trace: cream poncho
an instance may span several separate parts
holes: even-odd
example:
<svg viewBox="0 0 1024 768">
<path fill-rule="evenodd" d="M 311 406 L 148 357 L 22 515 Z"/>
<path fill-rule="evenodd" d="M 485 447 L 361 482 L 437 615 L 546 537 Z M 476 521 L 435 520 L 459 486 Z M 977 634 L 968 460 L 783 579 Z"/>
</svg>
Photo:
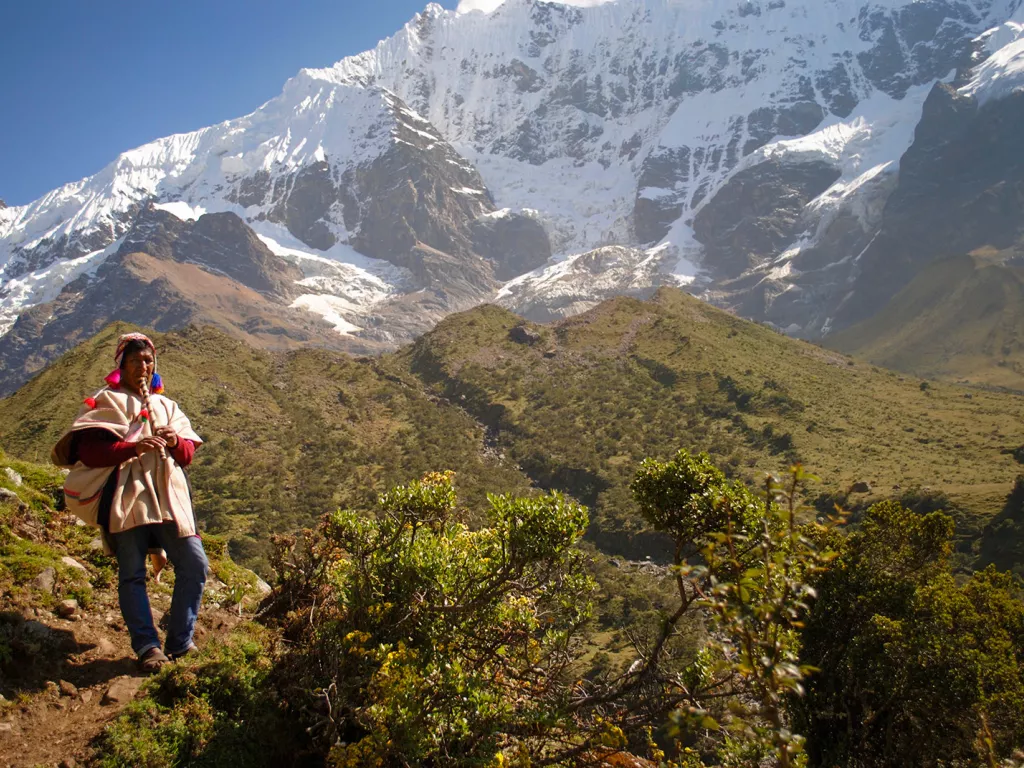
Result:
<svg viewBox="0 0 1024 768">
<path fill-rule="evenodd" d="M 57 465 L 71 470 L 65 481 L 64 488 L 68 509 L 89 525 L 98 525 L 99 507 L 104 488 L 112 472 L 117 472 L 117 480 L 111 505 L 108 533 L 118 533 L 140 525 L 172 521 L 177 524 L 180 537 L 196 535 L 195 521 L 187 482 L 183 469 L 168 455 L 162 459 L 158 451 L 150 451 L 114 467 L 89 468 L 79 461 L 72 462 L 71 445 L 75 432 L 87 429 L 104 429 L 122 441 L 133 442 L 152 434 L 152 424 L 172 427 L 180 439 L 192 440 L 197 446 L 202 442 L 176 403 L 161 395 L 150 395 L 151 414 L 148 420 L 141 419 L 142 400 L 124 388 L 104 388 L 95 397 L 96 407 L 85 406 L 69 429 L 53 449 L 51 459 Z"/>
</svg>

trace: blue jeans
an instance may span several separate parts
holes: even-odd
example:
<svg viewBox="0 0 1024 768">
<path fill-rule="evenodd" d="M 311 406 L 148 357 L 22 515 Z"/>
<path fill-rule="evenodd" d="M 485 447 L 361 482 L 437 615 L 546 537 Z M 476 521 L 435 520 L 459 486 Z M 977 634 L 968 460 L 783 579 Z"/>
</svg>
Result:
<svg viewBox="0 0 1024 768">
<path fill-rule="evenodd" d="M 175 579 L 166 638 L 166 652 L 173 655 L 183 653 L 191 646 L 194 630 L 208 571 L 208 561 L 198 536 L 180 538 L 175 522 L 166 522 L 162 524 L 143 525 L 109 536 L 119 564 L 119 581 L 118 592 L 120 608 L 131 638 L 132 648 L 140 657 L 153 648 L 160 648 L 160 642 L 153 620 L 146 587 L 146 561 L 150 547 L 162 547 L 174 567 Z"/>
</svg>

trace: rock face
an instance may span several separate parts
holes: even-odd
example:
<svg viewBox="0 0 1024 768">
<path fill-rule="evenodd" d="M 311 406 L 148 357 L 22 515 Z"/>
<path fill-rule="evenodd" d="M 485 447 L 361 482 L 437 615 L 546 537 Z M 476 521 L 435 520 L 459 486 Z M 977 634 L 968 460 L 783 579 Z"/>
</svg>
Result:
<svg viewBox="0 0 1024 768">
<path fill-rule="evenodd" d="M 212 273 L 223 275 L 265 295 L 287 298 L 296 293 L 295 283 L 304 277 L 301 270 L 270 251 L 240 217 L 232 213 L 204 214 L 195 221 L 183 221 L 169 212 L 156 209 L 151 205 L 142 210 L 115 254 L 145 253 L 156 258 L 197 265 Z"/>
<path fill-rule="evenodd" d="M 506 281 L 545 265 L 552 256 L 550 240 L 542 224 L 534 217 L 502 210 L 491 214 L 486 214 L 473 221 L 470 227 L 473 249 L 493 264 L 495 277 L 499 280 Z"/>
<path fill-rule="evenodd" d="M 842 173 L 830 164 L 818 161 L 792 164 L 769 160 L 736 173 L 696 215 L 693 224 L 694 234 L 705 245 L 706 265 L 716 273 L 731 276 L 761 265 L 781 252 L 801 230 L 801 216 L 807 204 L 831 186 Z"/>
<path fill-rule="evenodd" d="M 59 353 L 65 336 L 102 319 L 94 302 L 116 300 L 106 315 L 157 327 L 211 317 L 263 343 L 328 343 L 313 328 L 326 320 L 341 344 L 376 349 L 406 341 L 451 312 L 494 299 L 535 319 L 565 316 L 618 293 L 646 295 L 662 284 L 685 284 L 704 297 L 797 334 L 818 338 L 879 308 L 922 264 L 991 230 L 1008 233 L 1019 215 L 1012 136 L 1024 10 L 1020 0 L 891 0 L 745 0 L 737 3 L 618 0 L 584 8 L 537 0 L 507 0 L 490 13 L 446 11 L 434 3 L 377 48 L 323 69 L 303 70 L 273 99 L 248 116 L 127 151 L 94 177 L 60 188 L 29 205 L 0 209 L 0 380 L 8 387 Z M 218 277 L 230 297 L 226 312 L 205 276 L 203 290 L 182 289 L 187 266 Z M 953 239 L 938 234 L 974 217 Z M 943 199 L 923 216 L 920 200 Z M 245 290 L 262 297 L 248 310 Z M 155 270 L 136 253 L 161 262 Z"/>
<path fill-rule="evenodd" d="M 183 222 L 165 211 L 143 208 L 118 250 L 104 261 L 93 276 L 83 275 L 65 286 L 55 299 L 24 311 L 8 334 L 0 338 L 0 396 L 7 394 L 58 356 L 117 319 L 162 332 L 202 321 L 212 323 L 262 347 L 285 348 L 296 343 L 309 343 L 366 352 L 375 350 L 371 341 L 356 342 L 337 335 L 318 318 L 290 307 L 300 270 L 271 253 L 240 218 L 230 213 L 202 216 L 197 222 Z"/>
<path fill-rule="evenodd" d="M 998 251 L 1024 246 L 1024 154 L 1021 147 L 1021 128 L 1024 124 L 1024 92 L 979 107 L 976 99 L 939 83 L 930 94 L 914 142 L 901 161 L 900 181 L 885 207 L 881 231 L 860 258 L 853 289 L 860 300 L 846 303 L 837 314 L 836 325 L 843 326 L 866 318 L 882 307 L 926 265 L 954 256 L 962 256 L 985 247 Z"/>
<path fill-rule="evenodd" d="M 567 258 L 537 275 L 527 275 L 506 285 L 498 299 L 498 303 L 511 308 L 528 319 L 537 322 L 548 322 L 583 312 L 614 296 L 625 295 L 646 298 L 653 294 L 657 286 L 671 283 L 671 279 L 661 273 L 662 264 L 657 254 L 653 255 L 644 250 L 619 246 L 608 246 Z"/>
</svg>

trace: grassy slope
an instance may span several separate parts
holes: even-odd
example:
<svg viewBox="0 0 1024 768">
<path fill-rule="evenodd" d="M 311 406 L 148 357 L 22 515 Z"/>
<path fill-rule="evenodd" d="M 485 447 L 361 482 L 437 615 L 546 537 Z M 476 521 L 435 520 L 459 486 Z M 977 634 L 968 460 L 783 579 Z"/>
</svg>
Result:
<svg viewBox="0 0 1024 768">
<path fill-rule="evenodd" d="M 339 506 L 370 508 L 375 493 L 435 468 L 457 469 L 460 496 L 470 508 L 481 509 L 485 491 L 521 490 L 533 484 L 566 490 L 592 506 L 593 539 L 607 550 L 638 557 L 655 551 L 657 542 L 642 533 L 627 488 L 639 462 L 647 456 L 667 457 L 680 447 L 709 451 L 732 475 L 752 482 L 798 458 L 823 478 L 823 491 L 839 491 L 860 480 L 871 483 L 874 497 L 888 497 L 917 484 L 945 492 L 971 517 L 968 535 L 1003 507 L 1018 467 L 1001 449 L 1024 444 L 1024 397 L 935 384 L 921 390 L 921 382 L 866 365 L 735 318 L 675 290 L 664 289 L 650 303 L 622 297 L 555 326 L 535 326 L 542 339 L 533 345 L 511 341 L 508 331 L 522 321 L 492 305 L 450 317 L 415 344 L 378 361 L 315 350 L 276 354 L 255 350 L 212 329 L 191 329 L 157 338 L 169 395 L 180 402 L 208 443 L 198 452 L 193 474 L 198 510 L 210 529 L 232 537 L 232 554 L 257 566 L 265 555 L 270 533 L 310 525 L 319 514 Z M 11 454 L 42 460 L 89 390 L 82 384 L 102 381 L 119 327 L 112 327 L 67 355 L 0 405 L 0 442 Z"/>
<path fill-rule="evenodd" d="M 457 400 L 498 431 L 498 445 L 542 485 L 567 488 L 593 506 L 601 543 L 608 549 L 641 555 L 652 542 L 621 536 L 635 526 L 627 486 L 639 460 L 647 456 L 667 457 L 680 446 L 709 451 L 735 475 L 752 482 L 797 457 L 821 477 L 825 489 L 842 489 L 857 481 L 869 481 L 876 496 L 889 496 L 916 484 L 943 491 L 981 521 L 1001 509 L 1017 470 L 1014 460 L 999 449 L 1024 443 L 1024 398 L 939 384 L 929 385 L 866 365 L 738 319 L 673 289 L 662 289 L 650 303 L 621 297 L 555 326 L 535 326 L 543 339 L 531 345 L 512 342 L 508 334 L 520 319 L 496 307 L 483 307 L 451 318 L 385 363 L 416 375 L 435 390 Z"/>
<path fill-rule="evenodd" d="M 313 524 L 319 515 L 340 506 L 369 506 L 378 492 L 437 468 L 451 467 L 460 471 L 457 480 L 463 499 L 476 505 L 486 492 L 528 488 L 529 482 L 513 468 L 486 458 L 481 427 L 459 409 L 439 406 L 423 392 L 378 372 L 375 363 L 317 349 L 278 354 L 256 350 L 211 328 L 154 335 L 168 395 L 179 402 L 206 443 L 197 453 L 192 475 L 198 513 L 212 531 L 232 535 L 232 553 L 249 564 L 258 565 L 265 556 L 270 532 L 291 530 Z M 75 416 L 83 396 L 93 393 L 109 370 L 114 341 L 126 328 L 115 324 L 67 354 L 9 398 L 0 401 L 0 444 L 14 455 L 45 462 L 52 445 Z"/>
<path fill-rule="evenodd" d="M 877 364 L 921 375 L 1024 390 L 1024 268 L 1000 263 L 1006 254 L 987 252 L 942 261 L 925 269 L 881 311 L 865 322 L 829 337 L 825 343 L 838 350 L 863 357 Z"/>
</svg>

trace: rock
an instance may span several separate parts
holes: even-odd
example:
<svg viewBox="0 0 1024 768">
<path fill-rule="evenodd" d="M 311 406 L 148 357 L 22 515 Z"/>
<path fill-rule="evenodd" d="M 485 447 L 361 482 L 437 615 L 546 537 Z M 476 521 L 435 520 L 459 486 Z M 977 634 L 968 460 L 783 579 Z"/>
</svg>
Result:
<svg viewBox="0 0 1024 768">
<path fill-rule="evenodd" d="M 78 762 L 73 758 L 69 757 L 62 760 L 60 764 L 59 763 L 59 768 L 78 768 Z"/>
<path fill-rule="evenodd" d="M 33 588 L 49 593 L 53 591 L 56 577 L 56 570 L 52 567 L 48 567 L 35 577 L 30 584 Z"/>
<path fill-rule="evenodd" d="M 18 495 L 13 491 L 9 489 L 5 488 L 0 488 L 0 501 L 9 501 L 13 503 L 20 503 L 20 499 Z"/>
<path fill-rule="evenodd" d="M 474 250 L 494 264 L 496 278 L 503 281 L 531 271 L 545 264 L 552 255 L 550 240 L 542 224 L 534 218 L 505 210 L 492 214 L 486 214 L 473 221 L 470 228 Z"/>
<path fill-rule="evenodd" d="M 101 705 L 124 704 L 131 700 L 134 696 L 142 682 L 141 678 L 122 677 L 113 682 L 104 694 L 101 700 Z"/>
<path fill-rule="evenodd" d="M 27 620 L 22 626 L 21 631 L 36 640 L 45 640 L 49 638 L 51 634 L 51 629 L 41 622 L 36 620 Z"/>
<path fill-rule="evenodd" d="M 272 591 L 270 585 L 261 578 L 257 577 L 256 580 L 256 588 L 258 592 L 262 595 L 269 595 Z"/>
<path fill-rule="evenodd" d="M 114 657 L 117 653 L 116 648 L 112 642 L 105 638 L 100 638 L 93 649 L 93 652 L 97 655 L 103 657 Z"/>
<path fill-rule="evenodd" d="M 870 493 L 872 489 L 869 483 L 865 481 L 861 481 L 853 484 L 850 488 L 850 493 Z"/>
<path fill-rule="evenodd" d="M 693 223 L 694 236 L 705 246 L 707 266 L 715 274 L 734 278 L 751 267 L 758 266 L 774 258 L 790 244 L 804 225 L 801 216 L 806 205 L 830 186 L 841 176 L 841 171 L 831 164 L 823 161 L 788 163 L 780 159 L 770 159 L 735 173 L 696 214 Z"/>
<path fill-rule="evenodd" d="M 79 609 L 79 605 L 77 601 L 73 599 L 67 599 L 60 602 L 56 611 L 59 616 L 66 619 L 75 615 Z"/>
<path fill-rule="evenodd" d="M 99 538 L 94 538 L 88 545 L 90 550 L 95 551 L 101 551 L 103 548 L 103 541 Z"/>
<path fill-rule="evenodd" d="M 509 339 L 517 343 L 528 344 L 533 344 L 541 340 L 541 334 L 524 325 L 519 325 L 512 328 L 509 332 Z"/>
<path fill-rule="evenodd" d="M 69 556 L 63 556 L 62 559 L 62 563 L 67 566 L 71 568 L 75 569 L 87 574 L 88 572 L 85 566 L 73 558 Z"/>
<path fill-rule="evenodd" d="M 9 732 L 13 731 L 13 724 L 8 722 L 6 723 L 0 723 L 0 732 Z"/>
<path fill-rule="evenodd" d="M 4 467 L 4 473 L 9 480 L 16 486 L 21 486 L 23 481 L 21 475 L 14 470 L 10 467 Z"/>
<path fill-rule="evenodd" d="M 80 693 L 80 698 L 83 703 L 88 703 L 92 701 L 93 695 L 93 691 L 89 690 L 85 690 Z"/>
<path fill-rule="evenodd" d="M 47 681 L 45 685 L 45 689 L 47 693 L 54 696 L 60 696 L 60 691 L 59 687 L 56 682 L 52 681 Z"/>
<path fill-rule="evenodd" d="M 70 697 L 74 697 L 78 694 L 78 690 L 76 686 L 68 681 L 62 679 L 59 683 L 59 688 L 62 695 Z"/>
</svg>

